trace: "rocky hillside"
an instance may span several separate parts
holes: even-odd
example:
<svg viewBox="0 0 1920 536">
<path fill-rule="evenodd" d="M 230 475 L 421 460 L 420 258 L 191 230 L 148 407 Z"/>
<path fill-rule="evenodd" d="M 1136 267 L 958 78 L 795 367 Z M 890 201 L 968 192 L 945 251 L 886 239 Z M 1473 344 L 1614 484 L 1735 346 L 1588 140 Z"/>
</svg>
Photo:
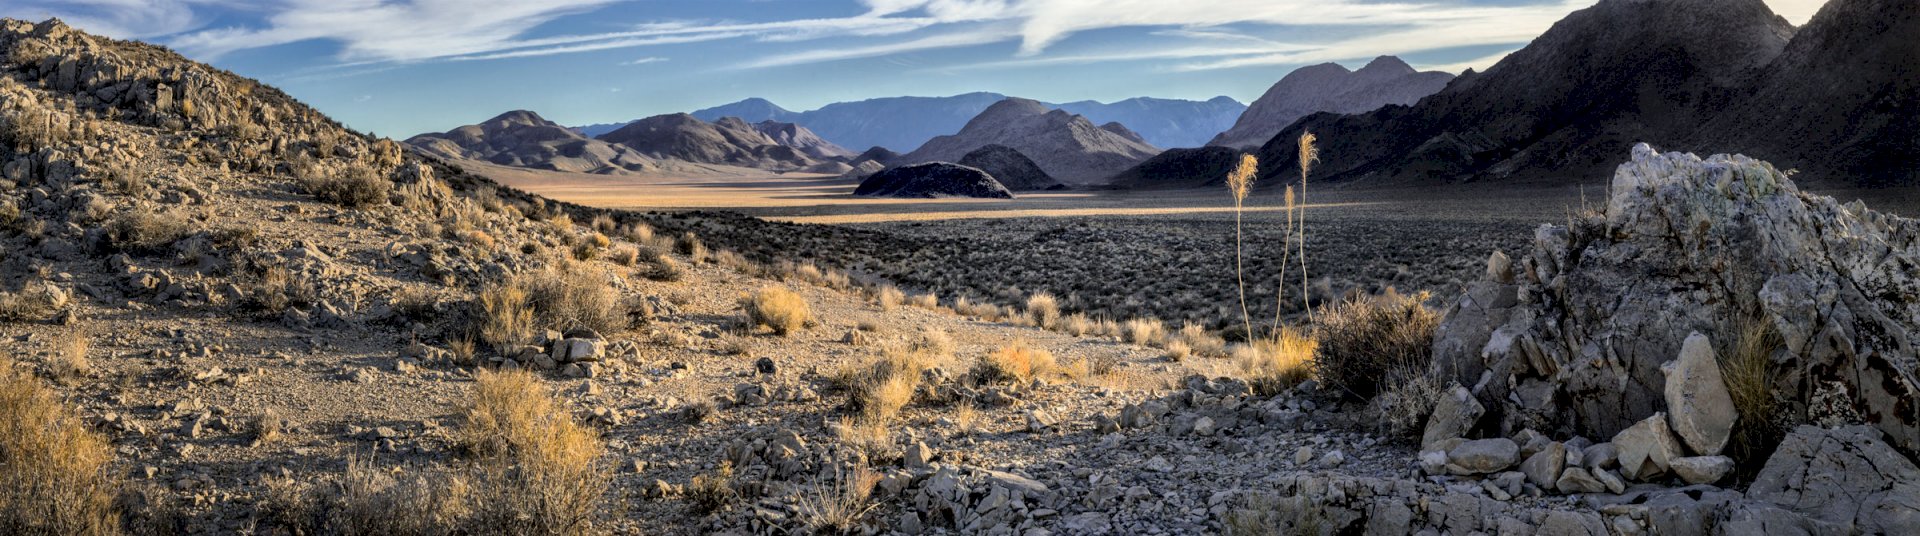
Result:
<svg viewBox="0 0 1920 536">
<path fill-rule="evenodd" d="M 1049 110 L 1039 102 L 1025 99 L 1009 98 L 993 105 L 970 121 L 955 134 L 937 137 L 899 159 L 897 163 L 956 162 L 970 152 L 994 144 L 1010 147 L 1031 159 L 1051 176 L 1070 183 L 1092 184 L 1104 182 L 1107 178 L 1159 152 L 1156 148 L 1140 142 L 1137 136 L 1126 136 L 1124 127 L 1114 130 L 1098 127 L 1083 117 L 1056 110 Z"/>
<path fill-rule="evenodd" d="M 1727 101 L 1688 140 L 1690 144 L 1736 150 L 1804 171 L 1797 180 L 1841 186 L 1910 186 L 1920 184 L 1920 115 L 1920 79 L 1913 75 L 1913 66 L 1920 63 L 1920 20 L 1920 4 L 1883 0 L 1833 0 L 1794 35 L 1784 51 L 1755 77 L 1757 81 Z"/>
<path fill-rule="evenodd" d="M 979 169 L 945 162 L 927 163 L 892 167 L 873 174 L 861 182 L 852 194 L 862 196 L 905 198 L 930 198 L 953 197 L 1010 199 L 1014 197 L 1009 190 L 991 175 Z"/>
<path fill-rule="evenodd" d="M 1024 155 L 1013 149 L 1002 145 L 992 144 L 968 153 L 956 163 L 962 166 L 977 168 L 991 175 L 1009 190 L 1018 191 L 1045 190 L 1064 188 L 1062 184 L 1048 175 Z"/>
<path fill-rule="evenodd" d="M 599 140 L 624 146 L 651 158 L 699 163 L 730 165 L 772 170 L 803 170 L 825 163 L 809 152 L 836 153 L 845 151 L 829 144 L 820 145 L 816 137 L 797 127 L 775 124 L 764 126 L 767 130 L 784 134 L 786 140 L 807 145 L 802 147 L 784 145 L 756 126 L 737 118 L 729 117 L 710 123 L 686 114 L 668 114 L 638 120 L 601 136 Z"/>
<path fill-rule="evenodd" d="M 1112 185 L 1130 188 L 1153 189 L 1197 188 L 1220 186 L 1239 162 L 1244 151 L 1234 148 L 1218 146 L 1186 149 L 1169 149 L 1113 177 Z"/>
<path fill-rule="evenodd" d="M 792 148 L 816 160 L 848 159 L 858 156 L 851 151 L 827 141 L 805 127 L 792 123 L 766 120 L 754 123 L 753 127 L 779 145 Z"/>
<path fill-rule="evenodd" d="M 1463 75 L 1441 92 L 1410 107 L 1392 107 L 1360 115 L 1317 114 L 1298 121 L 1259 150 L 1265 179 L 1278 184 L 1295 166 L 1295 137 L 1309 129 L 1321 139 L 1321 162 L 1315 175 L 1334 182 L 1424 183 L 1493 180 L 1570 181 L 1607 175 L 1620 151 L 1636 142 L 1673 143 L 1696 134 L 1727 92 L 1736 90 L 1784 49 L 1794 29 L 1759 0 L 1602 0 L 1597 5 L 1574 12 L 1529 44 L 1482 73 Z"/>
<path fill-rule="evenodd" d="M 477 160 L 501 165 L 572 172 L 614 174 L 641 171 L 654 167 L 654 161 L 627 147 L 589 138 L 545 119 L 533 112 L 523 110 L 505 113 L 476 125 L 467 125 L 442 133 L 421 134 L 407 140 L 409 144 L 440 158 Z"/>
<path fill-rule="evenodd" d="M 1219 132 L 1205 145 L 1247 149 L 1258 148 L 1295 121 L 1312 113 L 1360 114 L 1391 105 L 1410 105 L 1445 88 L 1454 76 L 1443 72 L 1418 72 L 1397 57 L 1382 55 L 1355 72 L 1334 62 L 1299 68 L 1283 77 L 1241 113 L 1229 128 Z M 1195 147 L 1199 145 L 1178 145 L 1175 147 Z"/>
</svg>

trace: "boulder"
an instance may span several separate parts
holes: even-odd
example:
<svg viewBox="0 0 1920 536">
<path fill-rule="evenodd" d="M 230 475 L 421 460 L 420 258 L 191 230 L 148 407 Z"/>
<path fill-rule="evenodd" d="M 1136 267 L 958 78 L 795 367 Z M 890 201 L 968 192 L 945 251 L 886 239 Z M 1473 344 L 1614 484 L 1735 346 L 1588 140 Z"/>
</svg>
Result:
<svg viewBox="0 0 1920 536">
<path fill-rule="evenodd" d="M 1553 490 L 1557 481 L 1565 466 L 1567 450 L 1563 444 L 1555 442 L 1530 456 L 1520 464 L 1520 471 L 1526 475 L 1528 481 L 1546 490 Z"/>
<path fill-rule="evenodd" d="M 1519 462 L 1519 445 L 1510 439 L 1502 438 L 1494 438 L 1463 442 L 1448 452 L 1448 465 L 1463 469 L 1469 474 L 1488 474 L 1503 471 Z"/>
<path fill-rule="evenodd" d="M 1882 432 L 1870 426 L 1858 425 L 1830 430 L 1803 425 L 1785 438 L 1749 487 L 1748 498 L 1770 502 L 1820 521 L 1853 528 L 1854 533 L 1883 534 L 1910 534 L 1920 526 L 1920 468 L 1888 444 Z"/>
<path fill-rule="evenodd" d="M 1469 284 L 1435 331 L 1432 372 L 1443 380 L 1471 386 L 1501 434 L 1529 427 L 1607 438 L 1669 407 L 1661 365 L 1677 355 L 1694 332 L 1727 339 L 1752 324 L 1755 313 L 1785 341 L 1772 358 L 1780 370 L 1808 372 L 1783 375 L 1772 388 L 1781 392 L 1811 392 L 1823 381 L 1840 384 L 1833 402 L 1882 430 L 1895 446 L 1911 454 L 1920 451 L 1920 362 L 1913 351 L 1920 335 L 1920 270 L 1920 222 L 1801 192 L 1788 176 L 1768 163 L 1741 156 L 1660 153 L 1641 143 L 1614 173 L 1604 212 L 1536 229 L 1530 251 L 1513 254 L 1513 283 L 1503 282 L 1500 274 Z M 1790 403 L 1782 411 L 1803 412 L 1801 403 Z M 1709 428 L 1689 426 L 1688 435 Z"/>
<path fill-rule="evenodd" d="M 1695 331 L 1685 340 L 1678 358 L 1661 367 L 1666 376 L 1665 395 L 1670 426 L 1696 454 L 1708 456 L 1720 453 L 1729 439 L 1738 414 L 1723 378 L 1709 338 Z"/>
<path fill-rule="evenodd" d="M 1590 472 L 1585 469 L 1575 467 L 1566 469 L 1556 482 L 1556 488 L 1563 493 L 1598 493 L 1607 491 L 1606 485 L 1593 476 Z"/>
<path fill-rule="evenodd" d="M 1648 480 L 1668 472 L 1670 461 L 1681 456 L 1681 451 L 1668 426 L 1666 416 L 1660 412 L 1615 435 L 1611 442 L 1617 450 L 1622 475 L 1633 480 Z"/>
<path fill-rule="evenodd" d="M 1422 434 L 1422 447 L 1430 450 L 1440 441 L 1463 437 L 1484 413 L 1486 409 L 1467 389 L 1456 384 L 1439 396 Z"/>
</svg>

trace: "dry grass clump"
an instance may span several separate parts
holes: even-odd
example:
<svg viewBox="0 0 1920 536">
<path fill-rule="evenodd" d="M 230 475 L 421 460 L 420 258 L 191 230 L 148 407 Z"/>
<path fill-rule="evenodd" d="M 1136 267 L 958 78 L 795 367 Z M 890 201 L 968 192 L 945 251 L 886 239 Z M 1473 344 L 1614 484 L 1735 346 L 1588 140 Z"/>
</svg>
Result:
<svg viewBox="0 0 1920 536">
<path fill-rule="evenodd" d="M 476 371 L 473 400 L 463 413 L 464 425 L 457 439 L 461 448 L 475 457 L 476 504 L 487 506 L 474 511 L 476 524 L 505 534 L 581 534 L 591 532 L 593 519 L 600 513 L 602 497 L 611 479 L 606 468 L 598 462 L 605 445 L 597 433 L 575 421 L 552 397 L 536 377 L 524 371 L 480 371 Z"/>
<path fill-rule="evenodd" d="M 1316 341 L 1292 329 L 1282 329 L 1275 338 L 1261 338 L 1250 343 L 1233 346 L 1231 352 L 1232 359 L 1244 378 L 1257 390 L 1269 394 L 1279 392 L 1305 381 L 1314 374 Z"/>
<path fill-rule="evenodd" d="M 304 483 L 289 477 L 270 478 L 264 481 L 265 497 L 256 507 L 266 525 L 282 527 L 295 534 L 423 536 L 454 533 L 485 534 L 497 533 L 475 524 L 471 519 L 476 509 L 485 506 L 475 503 L 471 482 L 462 474 L 437 470 L 386 470 L 376 467 L 371 460 L 349 457 L 346 473 L 322 478 L 318 483 Z"/>
<path fill-rule="evenodd" d="M 113 454 L 106 439 L 92 429 L 56 398 L 56 394 L 33 378 L 17 371 L 11 362 L 0 360 L 0 534 L 24 534 L 99 535 L 120 533 L 119 514 L 114 501 L 120 484 L 107 470 Z"/>
<path fill-rule="evenodd" d="M 854 534 L 862 519 L 878 505 L 872 501 L 872 491 L 881 479 L 880 474 L 863 465 L 857 465 L 849 471 L 836 464 L 836 475 L 831 484 L 815 482 L 813 492 L 803 496 L 797 505 L 798 512 L 808 531 L 814 534 Z"/>
<path fill-rule="evenodd" d="M 768 326 L 776 335 L 785 336 L 805 328 L 812 320 L 811 308 L 804 298 L 785 288 L 774 286 L 767 286 L 741 302 L 749 321 L 756 326 Z"/>
<path fill-rule="evenodd" d="M 1032 347 L 1027 341 L 1019 340 L 988 354 L 978 361 L 971 372 L 976 381 L 983 384 L 1002 383 L 1011 383 L 1017 385 L 1029 383 L 1036 378 L 1056 371 L 1057 364 L 1053 355 L 1046 350 Z"/>
<path fill-rule="evenodd" d="M 874 298 L 882 310 L 890 311 L 901 305 L 905 300 L 904 294 L 897 288 L 891 285 L 882 285 L 874 294 Z"/>
<path fill-rule="evenodd" d="M 1784 391 L 1773 388 L 1780 375 L 1772 357 L 1785 346 L 1784 339 L 1775 327 L 1762 316 L 1754 315 L 1741 320 L 1732 348 L 1719 352 L 1721 372 L 1740 419 L 1740 426 L 1735 428 L 1729 452 L 1742 462 L 1762 460 L 1769 456 L 1781 437 L 1797 423 L 1781 396 Z"/>
<path fill-rule="evenodd" d="M 709 255 L 709 251 L 703 242 L 693 232 L 685 232 L 674 244 L 675 250 L 693 262 L 698 263 L 706 261 Z"/>
<path fill-rule="evenodd" d="M 1036 326 L 1045 329 L 1054 329 L 1058 323 L 1060 316 L 1060 311 L 1057 298 L 1049 293 L 1042 292 L 1031 295 L 1025 303 L 1027 319 Z"/>
<path fill-rule="evenodd" d="M 301 173 L 300 183 L 305 191 L 320 200 L 351 208 L 366 208 L 389 202 L 389 197 L 395 185 L 377 170 L 364 164 L 354 163 L 335 173 L 329 174 L 314 167 L 309 167 Z"/>
<path fill-rule="evenodd" d="M 914 350 L 928 354 L 936 358 L 945 358 L 953 356 L 958 347 L 950 334 L 940 328 L 927 327 L 922 330 L 920 340 L 915 343 Z"/>
<path fill-rule="evenodd" d="M 1316 332 L 1319 347 L 1313 363 L 1317 376 L 1324 384 L 1343 391 L 1356 400 L 1370 399 L 1385 387 L 1412 380 L 1403 376 L 1411 371 L 1425 371 L 1430 363 L 1432 337 L 1441 316 L 1421 304 L 1429 297 L 1426 292 L 1405 296 L 1390 289 L 1384 294 L 1347 300 L 1321 312 Z"/>
<path fill-rule="evenodd" d="M 1306 496 L 1298 496 L 1283 498 L 1267 495 L 1252 496 L 1244 507 L 1228 510 L 1223 519 L 1223 533 L 1227 536 L 1325 536 L 1333 533 L 1334 528 L 1323 511 L 1315 507 Z"/>
<path fill-rule="evenodd" d="M 110 217 L 103 227 L 104 237 L 107 244 L 115 250 L 136 253 L 159 253 L 170 249 L 175 243 L 193 232 L 194 228 L 190 220 L 176 211 L 161 210 L 141 205 L 117 213 Z"/>
<path fill-rule="evenodd" d="M 246 289 L 245 296 L 240 305 L 241 309 L 271 315 L 277 315 L 289 309 L 308 306 L 318 300 L 315 289 L 301 281 L 295 280 L 291 272 L 280 266 L 272 266 L 262 270 L 244 285 Z"/>
<path fill-rule="evenodd" d="M 1208 357 L 1226 356 L 1226 341 L 1221 337 L 1207 331 L 1203 325 L 1188 322 L 1172 337 L 1174 341 L 1185 344 L 1193 354 Z"/>
<path fill-rule="evenodd" d="M 507 284 L 524 289 L 528 306 L 533 311 L 535 327 L 564 331 L 580 328 L 591 329 L 605 336 L 623 332 L 632 326 L 632 319 L 610 279 L 611 274 L 591 266 L 560 261 L 540 271 L 512 278 Z"/>
<path fill-rule="evenodd" d="M 1063 333 L 1078 337 L 1085 336 L 1093 332 L 1095 328 L 1095 323 L 1084 313 L 1075 313 L 1068 316 L 1061 322 L 1060 329 Z"/>
<path fill-rule="evenodd" d="M 91 346 L 90 338 L 84 331 L 73 330 L 58 345 L 48 364 L 50 373 L 56 378 L 65 381 L 70 381 L 88 376 L 93 370 L 88 356 Z"/>
<path fill-rule="evenodd" d="M 1141 346 L 1156 346 L 1162 344 L 1166 337 L 1166 329 L 1165 324 L 1156 319 L 1136 318 L 1127 321 L 1121 326 L 1124 340 L 1129 343 Z"/>
<path fill-rule="evenodd" d="M 1172 340 L 1167 343 L 1164 348 L 1164 355 L 1169 361 L 1178 362 L 1184 361 L 1193 356 L 1193 351 L 1190 345 L 1182 340 Z"/>
<path fill-rule="evenodd" d="M 527 291 L 513 280 L 496 282 L 482 289 L 478 297 L 480 309 L 480 322 L 475 330 L 481 339 L 497 351 L 528 341 L 532 335 L 534 318 Z"/>
<path fill-rule="evenodd" d="M 907 299 L 907 304 L 919 308 L 931 310 L 937 310 L 939 307 L 939 300 L 937 295 L 932 293 L 924 293 L 922 294 L 915 294 Z"/>
</svg>

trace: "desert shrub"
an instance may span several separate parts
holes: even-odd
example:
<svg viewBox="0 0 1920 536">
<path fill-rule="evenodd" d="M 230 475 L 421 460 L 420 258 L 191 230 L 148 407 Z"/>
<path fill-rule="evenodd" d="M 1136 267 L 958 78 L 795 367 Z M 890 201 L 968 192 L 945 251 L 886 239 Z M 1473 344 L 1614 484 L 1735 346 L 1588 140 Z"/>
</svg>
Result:
<svg viewBox="0 0 1920 536">
<path fill-rule="evenodd" d="M 733 469 L 730 461 L 723 461 L 711 472 L 697 475 L 691 479 L 684 492 L 684 497 L 692 506 L 695 511 L 704 514 L 721 511 L 730 506 L 739 498 L 739 494 L 733 487 Z"/>
<path fill-rule="evenodd" d="M 103 228 L 105 243 L 115 250 L 136 253 L 158 253 L 170 249 L 172 245 L 194 231 L 192 224 L 187 218 L 175 212 L 158 210 L 145 206 L 135 206 L 116 214 L 109 218 Z"/>
<path fill-rule="evenodd" d="M 1192 357 L 1193 353 L 1192 349 L 1187 343 L 1182 340 L 1174 340 L 1166 343 L 1164 355 L 1169 361 L 1180 362 Z"/>
<path fill-rule="evenodd" d="M 463 532 L 471 523 L 469 519 L 477 506 L 470 495 L 472 485 L 462 475 L 445 471 L 415 469 L 395 472 L 384 470 L 361 458 L 351 457 L 345 473 L 322 477 L 318 483 L 303 483 L 286 476 L 264 480 L 265 497 L 255 506 L 265 524 L 284 528 L 295 534 L 428 536 Z M 486 534 L 485 529 L 471 533 Z"/>
<path fill-rule="evenodd" d="M 1282 498 L 1266 495 L 1250 496 L 1246 505 L 1228 511 L 1223 518 L 1223 533 L 1227 536 L 1321 536 L 1333 533 L 1334 528 L 1323 511 L 1315 507 L 1307 497 L 1301 496 Z"/>
<path fill-rule="evenodd" d="M 1176 341 L 1186 344 L 1194 355 L 1213 357 L 1226 355 L 1226 341 L 1221 337 L 1209 332 L 1199 324 L 1189 322 L 1184 324 L 1174 337 Z"/>
<path fill-rule="evenodd" d="M 938 295 L 931 293 L 915 294 L 908 298 L 908 304 L 915 307 L 932 310 L 938 308 L 939 304 Z"/>
<path fill-rule="evenodd" d="M 1093 321 L 1084 313 L 1075 313 L 1068 316 L 1061 322 L 1060 329 L 1063 332 L 1078 337 L 1087 335 L 1092 332 L 1095 326 Z"/>
<path fill-rule="evenodd" d="M 300 182 L 304 190 L 317 199 L 349 208 L 366 208 L 389 202 L 389 197 L 393 189 L 393 183 L 373 168 L 364 164 L 349 164 L 335 173 L 329 173 L 316 167 L 308 167 L 303 171 Z"/>
<path fill-rule="evenodd" d="M 863 421 L 886 422 L 912 401 L 924 373 L 938 358 L 922 351 L 887 346 L 876 359 L 865 363 L 844 367 L 833 375 L 832 384 L 848 393 L 847 409 Z"/>
<path fill-rule="evenodd" d="M 1256 390 L 1266 394 L 1276 393 L 1289 388 L 1311 377 L 1314 370 L 1316 342 L 1295 330 L 1283 329 L 1275 337 L 1257 339 L 1251 343 L 1235 345 L 1230 352 L 1233 360 L 1242 375 Z"/>
<path fill-rule="evenodd" d="M 1376 424 L 1388 435 L 1406 438 L 1418 438 L 1423 431 L 1427 419 L 1432 414 L 1435 402 L 1444 392 L 1444 386 L 1437 380 L 1419 371 L 1408 371 L 1398 376 L 1408 380 L 1387 386 L 1369 403 L 1368 410 Z"/>
<path fill-rule="evenodd" d="M 805 299 L 792 291 L 781 287 L 769 286 L 761 289 L 742 303 L 748 318 L 755 325 L 763 325 L 772 329 L 776 334 L 784 336 L 803 329 L 812 319 L 811 309 Z"/>
<path fill-rule="evenodd" d="M 581 534 L 591 532 L 611 476 L 599 460 L 605 445 L 596 432 L 574 420 L 566 409 L 559 406 L 538 379 L 526 371 L 480 371 L 476 371 L 473 399 L 464 410 L 458 444 L 475 459 L 475 502 L 486 507 L 475 510 L 473 523 L 489 532 L 508 534 Z"/>
<path fill-rule="evenodd" d="M 258 313 L 264 316 L 280 314 L 289 309 L 309 306 L 318 300 L 315 290 L 309 285 L 295 279 L 289 271 L 282 267 L 274 266 L 263 269 L 259 273 L 248 278 L 242 286 L 245 290 L 244 297 L 239 305 L 244 310 Z"/>
<path fill-rule="evenodd" d="M 705 261 L 708 256 L 708 250 L 704 243 L 693 232 L 686 232 L 674 242 L 674 247 L 677 252 L 687 257 L 692 262 L 699 263 Z"/>
<path fill-rule="evenodd" d="M 1044 329 L 1053 329 L 1057 324 L 1060 317 L 1059 305 L 1056 298 L 1049 293 L 1042 292 L 1031 295 L 1026 302 L 1026 311 L 1027 319 L 1037 327 Z"/>
<path fill-rule="evenodd" d="M 670 258 L 662 257 L 648 262 L 648 266 L 643 271 L 643 276 L 650 280 L 666 282 L 675 282 L 683 280 L 688 272 L 680 263 Z"/>
<path fill-rule="evenodd" d="M 977 362 L 971 373 L 977 382 L 984 384 L 1000 383 L 1025 384 L 1040 376 L 1054 371 L 1056 364 L 1054 356 L 1046 350 L 1033 347 L 1023 340 L 1016 341 L 988 354 Z"/>
<path fill-rule="evenodd" d="M 0 322 L 19 322 L 44 320 L 52 316 L 65 306 L 68 300 L 58 289 L 42 284 L 31 284 L 16 292 L 0 292 Z"/>
<path fill-rule="evenodd" d="M 1432 337 L 1440 319 L 1438 314 L 1421 304 L 1429 297 L 1427 293 L 1404 295 L 1390 290 L 1384 294 L 1347 300 L 1321 310 L 1315 337 L 1319 344 L 1314 360 L 1315 371 L 1322 383 L 1345 392 L 1354 399 L 1369 399 L 1386 387 L 1412 380 L 1403 376 L 1411 371 L 1425 371 L 1430 361 Z"/>
<path fill-rule="evenodd" d="M 0 360 L 0 534 L 50 534 L 98 535 L 119 533 L 119 511 L 114 505 L 119 483 L 107 470 L 113 454 L 106 439 L 94 431 L 59 400 L 54 392 L 35 379 L 17 371 L 12 363 Z"/>
<path fill-rule="evenodd" d="M 922 330 L 920 339 L 916 344 L 914 349 L 938 358 L 950 357 L 955 353 L 957 346 L 950 334 L 939 328 L 928 327 Z"/>
<path fill-rule="evenodd" d="M 626 331 L 632 324 L 630 313 L 608 280 L 609 274 L 593 267 L 565 262 L 559 262 L 540 271 L 516 277 L 514 283 L 526 289 L 528 304 L 534 312 L 537 327 L 564 331 L 579 328 L 591 329 L 606 336 Z"/>
<path fill-rule="evenodd" d="M 617 264 L 630 267 L 634 266 L 638 263 L 639 257 L 639 252 L 634 246 L 622 246 L 615 249 L 609 254 L 608 259 Z"/>
</svg>

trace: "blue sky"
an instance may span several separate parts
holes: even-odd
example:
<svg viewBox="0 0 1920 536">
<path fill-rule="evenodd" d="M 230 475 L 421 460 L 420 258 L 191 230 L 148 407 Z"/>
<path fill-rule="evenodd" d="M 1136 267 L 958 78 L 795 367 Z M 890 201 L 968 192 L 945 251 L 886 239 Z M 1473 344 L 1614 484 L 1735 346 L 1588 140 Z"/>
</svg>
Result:
<svg viewBox="0 0 1920 536">
<path fill-rule="evenodd" d="M 509 109 L 531 109 L 565 125 L 608 122 L 706 107 L 761 96 L 797 112 L 837 101 L 901 95 L 943 95 L 986 90 L 1056 102 L 1090 99 L 1108 101 L 1137 96 L 1202 99 L 1224 94 L 1248 103 L 1286 72 L 1302 65 L 1334 61 L 1356 68 L 1376 55 L 1395 54 L 1422 69 L 1454 70 L 1490 65 L 1571 11 L 1594 4 L 1594 0 L 557 0 L 542 2 L 503 0 L 10 0 L 0 7 L 0 16 L 34 19 L 58 16 L 87 31 L 165 44 L 193 58 L 275 85 L 353 127 L 397 138 L 472 123 Z M 1803 23 L 1824 0 L 1767 0 L 1794 23 Z"/>
</svg>

